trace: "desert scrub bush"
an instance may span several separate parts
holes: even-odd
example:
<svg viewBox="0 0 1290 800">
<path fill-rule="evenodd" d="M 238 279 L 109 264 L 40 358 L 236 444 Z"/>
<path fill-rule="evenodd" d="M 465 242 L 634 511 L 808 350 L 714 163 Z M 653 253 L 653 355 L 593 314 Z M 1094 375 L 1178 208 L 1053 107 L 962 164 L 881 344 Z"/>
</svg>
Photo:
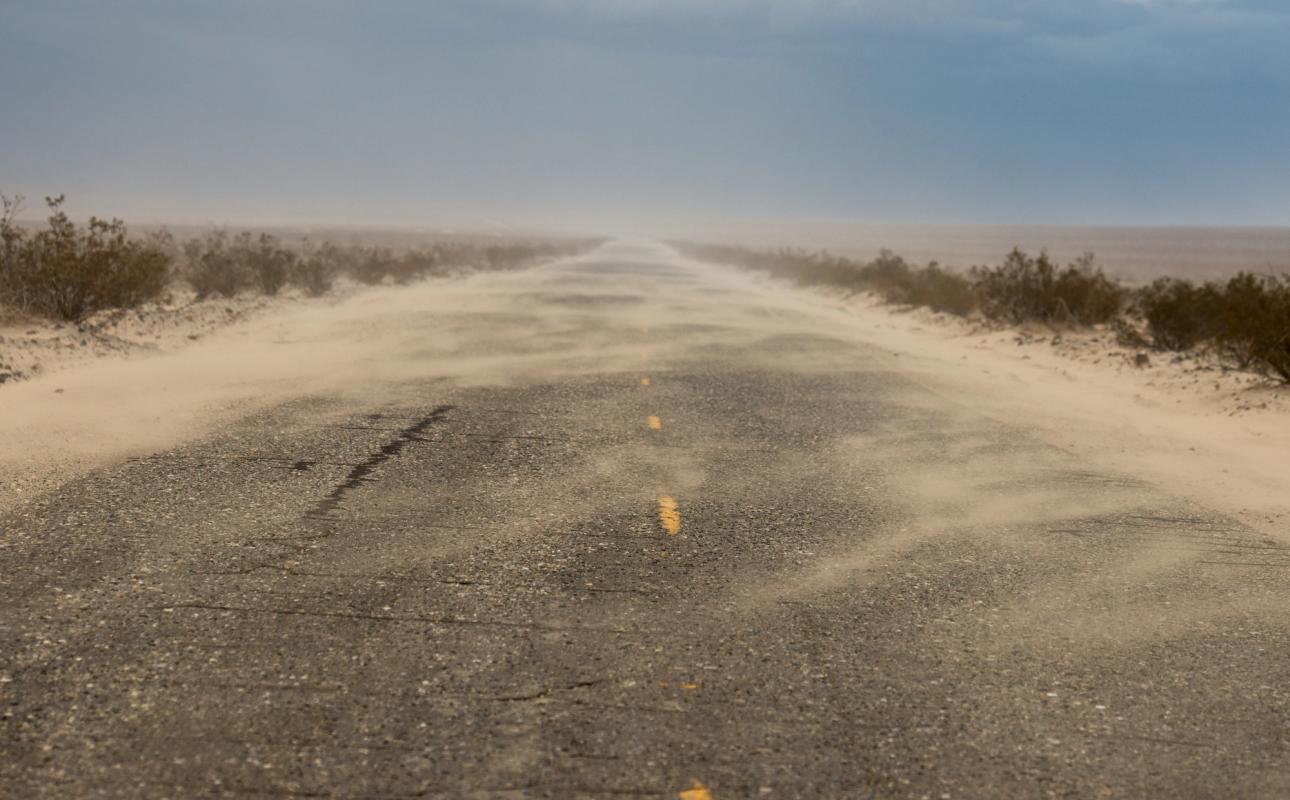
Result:
<svg viewBox="0 0 1290 800">
<path fill-rule="evenodd" d="M 683 252 L 694 257 L 767 273 L 773 277 L 791 281 L 806 286 L 828 286 L 854 292 L 864 291 L 873 287 L 863 272 L 864 263 L 822 252 L 811 252 L 794 248 L 783 248 L 767 251 L 760 251 L 736 246 L 677 243 L 677 247 Z"/>
<path fill-rule="evenodd" d="M 1137 292 L 1134 303 L 1145 322 L 1153 345 L 1161 349 L 1179 351 L 1192 349 L 1215 335 L 1224 304 L 1222 292 L 1212 285 L 1197 286 L 1189 281 L 1170 278 L 1162 278 Z"/>
<path fill-rule="evenodd" d="M 188 265 L 187 278 L 200 300 L 215 295 L 231 298 L 242 291 L 254 288 L 267 295 L 276 295 L 296 273 L 297 253 L 281 244 L 277 238 L 267 233 L 253 234 L 245 231 L 234 236 L 223 230 L 216 230 L 186 243 L 183 249 Z"/>
<path fill-rule="evenodd" d="M 334 284 L 334 270 L 325 260 L 317 256 L 307 256 L 296 260 L 292 276 L 292 282 L 308 295 L 314 297 L 319 297 L 330 291 Z"/>
<path fill-rule="evenodd" d="M 860 285 L 876 292 L 888 302 L 908 305 L 925 306 L 935 311 L 967 316 L 976 309 L 976 296 L 971 282 L 963 275 L 943 268 L 934 261 L 923 267 L 910 266 L 902 257 L 884 249 L 877 258 L 861 267 L 858 272 Z"/>
<path fill-rule="evenodd" d="M 729 246 L 676 243 L 679 250 L 694 257 L 760 271 L 808 286 L 825 285 L 852 291 L 871 290 L 890 303 L 921 305 L 966 317 L 978 309 L 988 319 L 1014 324 L 1037 321 L 1053 324 L 1111 324 L 1118 342 L 1125 346 L 1185 350 L 1206 346 L 1230 367 L 1254 371 L 1290 384 L 1290 276 L 1274 277 L 1243 273 L 1222 284 L 1196 285 L 1186 280 L 1162 279 L 1132 293 L 1094 266 L 1091 255 L 1061 269 L 1044 253 L 1034 258 L 1015 248 L 1000 267 L 974 269 L 966 276 L 943 269 L 933 262 L 924 268 L 914 267 L 887 250 L 867 264 L 821 253 L 790 249 L 759 251 Z M 1138 329 L 1144 322 L 1149 341 Z"/>
<path fill-rule="evenodd" d="M 1088 325 L 1109 322 L 1120 313 L 1126 294 L 1125 289 L 1095 266 L 1089 254 L 1063 269 L 1056 266 L 1045 252 L 1033 258 L 1018 249 L 1013 249 L 1003 265 L 993 268 L 979 267 L 972 269 L 971 276 L 982 312 L 988 319 L 1015 324 L 1031 321 Z"/>
<path fill-rule="evenodd" d="M 976 308 L 976 297 L 971 283 L 966 276 L 943 268 L 933 261 L 926 267 L 915 267 L 893 252 L 884 249 L 875 259 L 866 263 L 826 253 L 787 248 L 764 252 L 726 246 L 679 244 L 680 250 L 696 257 L 753 269 L 806 286 L 828 286 L 850 292 L 872 291 L 889 303 L 927 306 L 934 310 L 964 316 L 971 314 Z"/>
<path fill-rule="evenodd" d="M 782 248 L 768 254 L 761 261 L 759 268 L 769 272 L 772 276 L 789 279 L 806 286 L 829 286 L 851 292 L 867 291 L 873 288 L 873 276 L 864 274 L 865 265 L 861 262 L 824 252 L 813 252 L 791 248 Z"/>
<path fill-rule="evenodd" d="M 1206 345 L 1224 361 L 1236 369 L 1251 370 L 1290 383 L 1290 278 L 1241 273 L 1222 284 L 1212 282 L 1201 285 L 1178 279 L 1162 279 L 1139 291 L 1135 303 L 1146 322 L 1154 346 L 1170 350 L 1187 350 Z"/>
<path fill-rule="evenodd" d="M 1214 337 L 1214 344 L 1219 353 L 1240 369 L 1250 369 L 1290 383 L 1290 277 L 1260 276 L 1248 273 L 1242 273 L 1228 281 L 1221 291 L 1223 299 Z"/>
<path fill-rule="evenodd" d="M 914 281 L 910 265 L 901 257 L 887 250 L 883 250 L 877 258 L 858 269 L 858 284 L 867 289 L 875 289 L 890 302 L 907 304 L 913 302 L 909 297 L 912 292 Z"/>
<path fill-rule="evenodd" d="M 49 211 L 46 228 L 32 234 L 18 227 L 14 220 L 21 207 L 21 200 L 4 198 L 0 218 L 0 297 L 5 303 L 36 314 L 77 322 L 102 309 L 133 307 L 159 296 L 169 281 L 172 261 L 164 232 L 143 240 L 131 239 L 124 223 L 117 219 L 107 221 L 92 216 L 84 228 L 78 228 L 62 210 L 63 196 L 45 198 Z"/>
<path fill-rule="evenodd" d="M 482 268 L 496 271 L 522 269 L 540 258 L 562 255 L 562 248 L 546 243 L 521 241 L 516 242 L 488 244 L 482 247 L 477 257 L 479 263 Z"/>
<path fill-rule="evenodd" d="M 926 306 L 935 311 L 967 317 L 977 309 L 977 296 L 971 281 L 964 275 L 941 268 L 936 262 L 931 262 L 927 267 L 911 271 L 911 283 L 907 291 L 909 303 Z"/>
<path fill-rule="evenodd" d="M 22 207 L 22 197 L 11 198 L 0 194 L 0 304 L 7 304 L 23 310 L 25 303 L 23 288 L 18 278 L 18 269 L 23 241 L 23 231 L 17 227 L 15 220 Z"/>
<path fill-rule="evenodd" d="M 261 233 L 257 238 L 248 233 L 241 233 L 235 241 L 233 249 L 236 257 L 242 260 L 256 286 L 266 295 L 276 295 L 292 276 L 295 271 L 297 256 L 295 252 L 282 246 L 277 238 L 266 233 Z"/>
<path fill-rule="evenodd" d="M 349 273 L 354 279 L 366 285 L 375 285 L 397 272 L 398 262 L 391 249 L 381 247 L 371 247 L 357 250 L 351 261 Z"/>
<path fill-rule="evenodd" d="M 434 275 L 444 275 L 454 270 L 477 270 L 498 271 L 524 268 L 541 259 L 574 254 L 595 245 L 593 240 L 558 242 L 523 240 L 492 242 L 473 240 L 445 240 L 397 254 L 387 248 L 376 247 L 359 250 L 347 271 L 351 276 L 363 283 L 374 284 L 387 279 L 402 284 Z"/>
<path fill-rule="evenodd" d="M 577 253 L 599 244 L 597 240 L 525 241 L 490 242 L 447 240 L 401 251 L 381 246 L 324 242 L 318 245 L 305 241 L 298 247 L 288 247 L 271 235 L 243 233 L 235 236 L 216 230 L 184 246 L 189 267 L 187 277 L 200 298 L 216 294 L 228 296 L 253 288 L 271 296 L 290 283 L 315 296 L 326 293 L 341 275 L 369 286 L 389 281 L 400 284 L 457 270 L 522 268 L 539 259 Z"/>
<path fill-rule="evenodd" d="M 239 259 L 227 231 L 215 230 L 202 237 L 190 240 L 184 244 L 183 251 L 187 264 L 186 278 L 200 300 L 215 295 L 231 298 L 252 284 L 248 266 Z"/>
<path fill-rule="evenodd" d="M 316 247 L 308 240 L 302 244 L 302 254 L 295 261 L 292 267 L 291 282 L 311 297 L 319 297 L 330 291 L 338 274 L 345 270 L 349 262 L 350 254 L 343 248 L 330 242 L 325 242 Z"/>
<path fill-rule="evenodd" d="M 432 248 L 420 248 L 403 254 L 399 259 L 392 274 L 395 282 L 402 284 L 437 273 L 441 265 L 441 255 L 440 250 Z"/>
</svg>

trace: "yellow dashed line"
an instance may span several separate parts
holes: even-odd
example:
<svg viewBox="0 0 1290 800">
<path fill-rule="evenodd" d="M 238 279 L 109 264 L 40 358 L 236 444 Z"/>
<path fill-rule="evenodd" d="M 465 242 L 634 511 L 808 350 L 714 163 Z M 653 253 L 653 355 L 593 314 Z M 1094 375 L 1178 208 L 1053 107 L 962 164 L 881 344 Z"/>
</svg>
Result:
<svg viewBox="0 0 1290 800">
<path fill-rule="evenodd" d="M 678 796 L 679 800 L 712 800 L 712 795 L 704 785 L 698 781 L 694 780 L 690 789 L 679 792 Z"/>
<path fill-rule="evenodd" d="M 662 423 L 660 418 L 656 416 L 649 416 L 647 421 L 650 429 L 657 431 L 662 430 Z"/>
<path fill-rule="evenodd" d="M 659 496 L 658 503 L 658 515 L 661 526 L 668 534 L 673 536 L 678 535 L 681 527 L 681 518 L 677 502 L 672 496 Z"/>
</svg>

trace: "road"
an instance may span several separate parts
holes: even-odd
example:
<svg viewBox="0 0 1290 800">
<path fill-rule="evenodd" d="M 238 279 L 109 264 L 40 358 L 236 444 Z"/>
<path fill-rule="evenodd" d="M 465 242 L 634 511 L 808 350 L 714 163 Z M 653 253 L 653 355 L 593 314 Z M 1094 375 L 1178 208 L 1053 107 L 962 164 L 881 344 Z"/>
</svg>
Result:
<svg viewBox="0 0 1290 800">
<path fill-rule="evenodd" d="M 661 245 L 623 242 L 584 258 L 476 281 L 482 302 L 405 320 L 414 358 L 406 375 L 366 397 L 307 393 L 165 450 L 101 467 L 0 521 L 0 794 L 6 797 L 717 798 L 1290 797 L 1290 662 L 1287 651 L 1288 547 L 1132 476 L 1107 472 L 974 410 L 970 397 L 929 388 L 901 373 L 899 359 L 724 269 L 688 262 Z M 447 358 L 479 369 L 438 374 Z"/>
</svg>

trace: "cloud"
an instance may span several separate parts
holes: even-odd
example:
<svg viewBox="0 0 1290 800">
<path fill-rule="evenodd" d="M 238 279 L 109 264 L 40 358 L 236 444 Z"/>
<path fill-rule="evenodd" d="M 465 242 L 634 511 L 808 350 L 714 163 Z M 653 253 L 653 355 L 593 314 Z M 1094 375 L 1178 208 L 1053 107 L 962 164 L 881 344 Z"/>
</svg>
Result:
<svg viewBox="0 0 1290 800">
<path fill-rule="evenodd" d="M 1207 81 L 1222 77 L 1233 79 L 1257 77 L 1281 83 L 1290 82 L 1290 54 L 1284 44 L 1290 40 L 1290 11 L 1220 0 L 1113 0 L 1140 13 L 1123 23 L 1086 30 L 1052 30 L 1029 36 L 1024 44 L 1035 57 L 1056 57 L 1068 67 L 1077 66 L 1103 73 L 1113 73 L 1136 67 L 1149 67 L 1155 75 L 1176 82 Z"/>
<path fill-rule="evenodd" d="M 954 0 L 776 0 L 540 0 L 540 5 L 553 12 L 615 17 L 669 17 L 679 19 L 722 18 L 789 26 L 811 27 L 824 24 L 845 23 L 901 24 L 934 27 L 950 24 L 992 23 L 1000 17 L 996 12 L 1016 4 L 1010 0 L 998 0 L 970 5 Z"/>
<path fill-rule="evenodd" d="M 722 19 L 747 24 L 756 23 L 803 28 L 840 24 L 854 26 L 870 25 L 935 30 L 1025 31 L 1033 35 L 1055 35 L 1071 29 L 1109 31 L 1220 13 L 1227 16 L 1290 16 L 1290 10 L 1275 0 L 1049 0 L 1040 4 L 1031 0 L 821 0 L 535 0 L 491 0 L 497 6 L 540 8 L 549 13 L 589 17 L 687 20 Z"/>
<path fill-rule="evenodd" d="M 928 65 L 959 58 L 980 74 L 1050 73 L 1055 70 L 1098 75 L 1141 69 L 1141 78 L 1177 82 L 1217 76 L 1254 76 L 1280 83 L 1290 80 L 1290 57 L 1283 43 L 1290 40 L 1290 6 L 1279 0 L 906 0 L 477 0 L 497 14 L 527 14 L 550 23 L 560 37 L 572 30 L 580 46 L 623 47 L 792 59 L 853 60 L 861 53 L 891 53 L 892 47 L 908 49 L 908 41 L 929 40 L 942 54 L 926 56 Z"/>
</svg>

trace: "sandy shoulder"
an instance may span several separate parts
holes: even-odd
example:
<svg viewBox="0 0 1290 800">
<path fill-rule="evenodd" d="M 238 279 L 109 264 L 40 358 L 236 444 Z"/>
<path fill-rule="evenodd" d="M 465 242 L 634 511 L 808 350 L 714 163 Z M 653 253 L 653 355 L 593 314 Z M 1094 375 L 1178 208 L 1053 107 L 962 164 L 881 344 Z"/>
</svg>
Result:
<svg viewBox="0 0 1290 800">
<path fill-rule="evenodd" d="M 181 287 L 168 291 L 163 301 L 146 303 L 135 309 L 113 309 L 96 314 L 81 323 L 57 322 L 8 312 L 0 313 L 0 385 L 38 379 L 105 358 L 126 359 L 176 352 L 226 329 L 251 322 L 271 314 L 283 314 L 302 307 L 335 305 L 360 290 L 348 283 L 325 297 L 311 298 L 291 289 L 272 297 L 248 292 L 232 298 L 197 299 L 192 291 Z"/>
<path fill-rule="evenodd" d="M 56 360 L 57 346 L 38 351 L 52 363 L 34 377 L 0 385 L 0 513 L 23 509 L 65 482 L 96 468 L 160 451 L 207 434 L 249 414 L 295 398 L 326 397 L 348 412 L 390 404 L 403 389 L 425 379 L 450 380 L 466 385 L 502 383 L 566 369 L 572 359 L 601 357 L 594 341 L 569 350 L 507 356 L 513 343 L 513 327 L 486 325 L 490 315 L 507 314 L 524 318 L 534 336 L 562 331 L 568 322 L 558 313 L 532 319 L 531 291 L 541 288 L 542 266 L 519 272 L 478 272 L 396 286 L 357 287 L 321 298 L 252 298 L 231 313 L 221 303 L 176 322 L 166 314 L 167 333 L 144 335 L 147 346 L 135 344 L 96 354 L 90 349 Z"/>
<path fill-rule="evenodd" d="M 405 287 L 345 287 L 318 299 L 289 294 L 271 298 L 256 296 L 198 302 L 183 299 L 94 319 L 84 326 L 32 322 L 0 328 L 0 360 L 25 374 L 0 386 L 0 511 L 15 509 L 85 471 L 126 458 L 153 453 L 209 431 L 250 411 L 312 392 L 328 392 L 398 376 L 407 366 L 392 356 L 402 345 L 400 319 L 411 307 L 439 299 L 461 281 L 446 279 Z"/>
<path fill-rule="evenodd" d="M 1211 359 L 1120 347 L 1111 331 L 992 330 L 945 315 L 886 306 L 875 299 L 814 295 L 811 302 L 846 322 L 857 337 L 890 353 L 894 368 L 917 379 L 923 385 L 991 417 L 1021 427 L 1048 442 L 1091 462 L 1152 481 L 1166 490 L 1225 512 L 1269 536 L 1290 540 L 1290 389 L 1250 374 L 1223 369 Z"/>
</svg>

